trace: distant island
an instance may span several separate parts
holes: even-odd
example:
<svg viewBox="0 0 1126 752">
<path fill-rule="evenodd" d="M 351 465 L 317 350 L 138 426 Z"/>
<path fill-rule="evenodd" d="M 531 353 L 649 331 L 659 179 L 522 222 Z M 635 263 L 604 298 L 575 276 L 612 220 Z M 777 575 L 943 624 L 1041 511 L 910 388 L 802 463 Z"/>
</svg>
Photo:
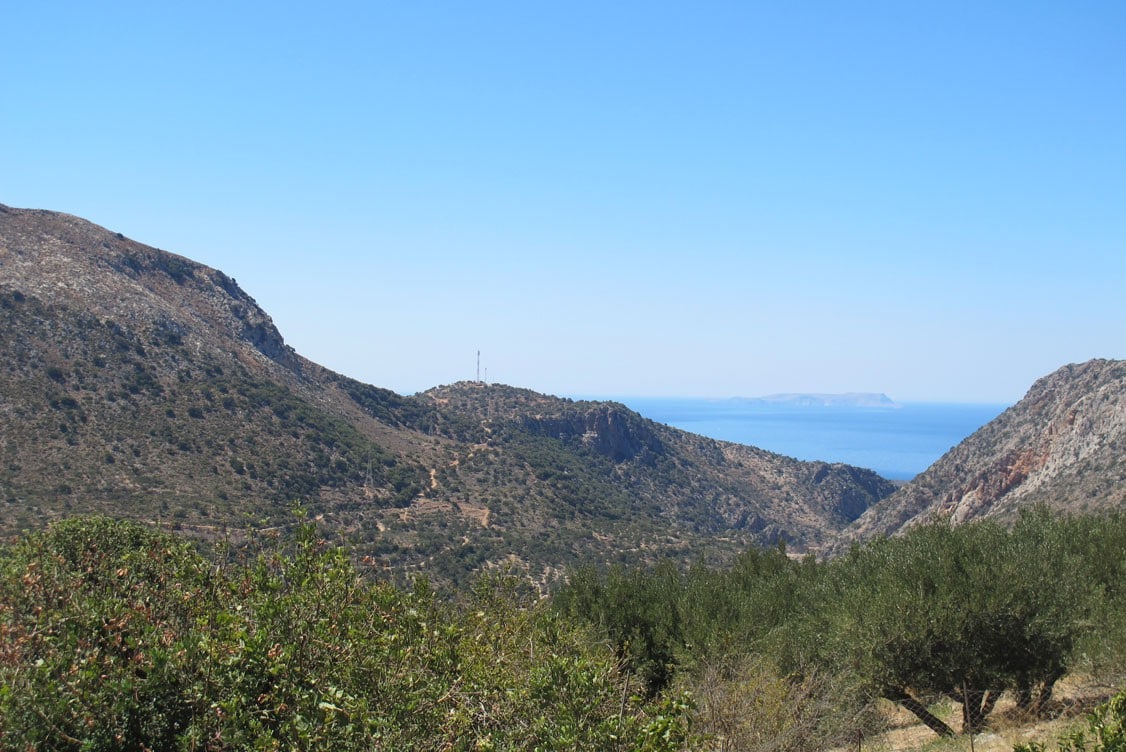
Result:
<svg viewBox="0 0 1126 752">
<path fill-rule="evenodd" d="M 812 393 L 783 393 L 750 398 L 744 397 L 734 397 L 729 401 L 745 405 L 754 405 L 792 407 L 837 407 L 860 408 L 897 408 L 901 406 L 883 393 L 864 393 L 851 392 L 838 394 Z"/>
</svg>

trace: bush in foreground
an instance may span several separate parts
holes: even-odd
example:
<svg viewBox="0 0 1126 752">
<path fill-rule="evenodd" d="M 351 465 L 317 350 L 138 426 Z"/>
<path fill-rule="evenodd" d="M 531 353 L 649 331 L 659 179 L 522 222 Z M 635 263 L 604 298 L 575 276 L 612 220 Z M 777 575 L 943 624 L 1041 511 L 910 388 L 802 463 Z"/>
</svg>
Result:
<svg viewBox="0 0 1126 752">
<path fill-rule="evenodd" d="M 685 742 L 690 707 L 679 698 L 635 699 L 612 654 L 549 609 L 528 600 L 504 577 L 483 581 L 465 605 L 456 607 L 437 598 L 423 585 L 409 591 L 363 580 L 344 552 L 318 541 L 312 526 L 304 526 L 290 546 L 241 565 L 215 566 L 178 539 L 133 523 L 98 518 L 69 520 L 0 550 L 0 748 L 50 750 L 511 749 L 676 750 Z"/>
<path fill-rule="evenodd" d="M 1076 731 L 1060 739 L 1057 748 L 1058 752 L 1126 752 L 1126 689 L 1088 715 L 1087 728 Z M 1034 742 L 1026 744 L 1019 744 L 1014 747 L 1014 752 L 1047 752 L 1048 748 L 1043 744 Z"/>
</svg>

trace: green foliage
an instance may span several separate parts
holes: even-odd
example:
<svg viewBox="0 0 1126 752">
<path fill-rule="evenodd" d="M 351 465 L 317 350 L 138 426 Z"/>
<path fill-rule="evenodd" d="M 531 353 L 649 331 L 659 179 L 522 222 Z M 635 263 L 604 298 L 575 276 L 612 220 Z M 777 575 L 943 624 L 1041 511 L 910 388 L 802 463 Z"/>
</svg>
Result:
<svg viewBox="0 0 1126 752">
<path fill-rule="evenodd" d="M 750 549 L 739 556 L 729 570 L 719 571 L 697 566 L 687 576 L 684 608 L 686 641 L 694 647 L 693 652 L 702 657 L 720 657 L 755 650 L 774 652 L 775 648 L 766 646 L 779 629 L 792 627 L 796 615 L 804 610 L 809 585 L 807 581 L 818 573 L 814 559 L 795 561 L 786 556 L 784 546 L 765 549 Z"/>
<path fill-rule="evenodd" d="M 1086 580 L 1094 587 L 1094 602 L 1090 616 L 1090 628 L 1079 636 L 1076 652 L 1084 658 L 1081 669 L 1094 675 L 1102 675 L 1109 681 L 1120 680 L 1122 667 L 1126 666 L 1126 514 L 1120 513 L 1077 518 L 1073 521 L 1075 545 L 1082 547 L 1083 569 L 1073 575 Z"/>
<path fill-rule="evenodd" d="M 777 645 L 766 646 L 778 630 L 791 627 L 809 592 L 809 580 L 817 576 L 817 564 L 811 559 L 800 562 L 789 559 L 781 547 L 749 550 L 740 555 L 729 570 L 717 570 L 697 565 L 684 574 L 667 560 L 653 567 L 628 570 L 615 566 L 602 575 L 590 567 L 574 571 L 554 599 L 556 606 L 574 618 L 588 619 L 614 645 L 627 667 L 643 678 L 650 692 L 658 692 L 669 684 L 678 664 L 701 662 L 759 649 L 775 650 Z"/>
<path fill-rule="evenodd" d="M 671 567 L 575 571 L 555 599 L 556 606 L 573 618 L 584 618 L 615 647 L 625 666 L 640 676 L 652 692 L 667 686 L 679 670 L 707 696 L 721 696 L 738 705 L 738 693 L 715 690 L 717 665 L 733 676 L 746 671 L 745 658 L 758 656 L 769 662 L 785 690 L 812 701 L 801 688 L 820 678 L 840 692 L 835 706 L 854 708 L 880 696 L 901 703 L 941 735 L 954 730 L 927 710 L 929 703 L 947 697 L 962 707 L 962 730 L 980 730 L 1002 692 L 1010 692 L 1023 710 L 1036 714 L 1046 708 L 1057 680 L 1081 660 L 1088 666 L 1108 659 L 1121 667 L 1121 635 L 1126 632 L 1121 583 L 1126 580 L 1126 528 L 1121 515 L 1059 520 L 1038 509 L 1021 517 L 1011 529 L 989 521 L 954 527 L 940 523 L 914 528 L 901 537 L 875 541 L 834 562 L 794 561 L 781 549 L 748 551 L 725 571 L 696 566 L 685 573 Z"/>
<path fill-rule="evenodd" d="M 1087 721 L 1087 728 L 1073 732 L 1060 739 L 1056 748 L 1060 752 L 1126 752 L 1126 690 L 1120 692 L 1106 703 L 1089 714 Z M 1047 752 L 1048 747 L 1038 742 L 1014 745 L 1014 752 Z"/>
<path fill-rule="evenodd" d="M 667 562 L 651 568 L 612 568 L 601 574 L 590 568 L 574 571 L 554 599 L 555 607 L 570 618 L 586 620 L 620 655 L 624 667 L 636 674 L 648 693 L 668 692 L 670 687 L 689 693 L 699 701 L 694 720 L 698 742 L 716 750 L 800 750 L 827 747 L 868 724 L 864 700 L 853 677 L 801 664 L 804 671 L 780 668 L 777 661 L 783 641 L 778 635 L 797 629 L 822 569 L 814 560 L 793 561 L 779 548 L 745 551 L 729 570 L 715 570 L 699 565 L 683 573 Z"/>
<path fill-rule="evenodd" d="M 200 711 L 191 692 L 200 657 L 192 632 L 213 605 L 209 568 L 187 545 L 137 526 L 105 519 L 71 520 L 55 526 L 48 533 L 21 540 L 0 559 L 0 747 L 7 749 L 175 749 L 175 733 Z"/>
<path fill-rule="evenodd" d="M 264 750 L 301 749 L 366 750 L 501 749 L 677 750 L 688 738 L 691 704 L 680 694 L 649 701 L 633 697 L 614 655 L 506 576 L 484 579 L 461 607 L 440 600 L 423 582 L 410 591 L 362 579 L 346 552 L 319 539 L 313 526 L 301 524 L 295 536 L 246 564 L 211 565 L 179 540 L 135 524 L 98 518 L 66 521 L 0 551 L 0 749 L 83 750 Z"/>
<path fill-rule="evenodd" d="M 878 541 L 827 567 L 820 640 L 806 646 L 821 664 L 851 671 L 864 678 L 872 692 L 904 704 L 940 733 L 951 732 L 921 712 L 917 695 L 945 695 L 963 705 L 963 729 L 980 729 L 1002 690 L 1013 689 L 1024 706 L 1042 706 L 1065 671 L 1092 602 L 1088 580 L 1060 574 L 1079 571 L 1082 561 L 1068 524 L 1039 513 L 1024 516 L 1011 531 L 989 521 L 957 527 L 940 524 L 916 527 L 900 538 Z"/>
<path fill-rule="evenodd" d="M 682 585 L 679 574 L 668 562 L 651 571 L 639 569 L 630 572 L 614 566 L 603 579 L 592 569 L 580 570 L 571 576 L 568 586 L 555 599 L 556 606 L 571 617 L 589 619 L 604 633 L 627 668 L 642 678 L 648 695 L 654 696 L 667 686 L 672 677 L 678 653 L 683 644 L 681 606 Z"/>
</svg>

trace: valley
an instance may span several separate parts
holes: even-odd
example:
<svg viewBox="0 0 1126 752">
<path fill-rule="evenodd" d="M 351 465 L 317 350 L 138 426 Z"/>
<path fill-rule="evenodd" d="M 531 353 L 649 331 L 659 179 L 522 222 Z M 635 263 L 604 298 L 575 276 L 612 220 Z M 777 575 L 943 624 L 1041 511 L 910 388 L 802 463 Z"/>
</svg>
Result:
<svg viewBox="0 0 1126 752">
<path fill-rule="evenodd" d="M 993 735 L 1017 715 L 1037 724 L 1063 714 L 1059 733 L 1083 727 L 1055 692 L 1058 685 L 1094 706 L 1120 687 L 1126 632 L 1122 617 L 1126 492 L 1126 361 L 1097 359 L 1063 366 L 909 482 L 892 482 L 861 466 L 791 457 L 670 427 L 614 401 L 568 399 L 501 384 L 465 380 L 405 396 L 324 368 L 291 349 L 266 312 L 227 274 L 68 215 L 0 206 L 0 611 L 0 748 L 117 748 L 118 741 L 214 749 L 323 745 L 343 748 L 431 749 L 474 741 L 476 748 L 685 749 L 807 750 L 867 739 L 885 749 L 906 749 L 905 711 L 943 743 L 967 731 Z M 778 395 L 792 409 L 837 402 L 831 395 Z M 895 410 L 884 395 L 848 395 L 846 402 Z M 996 736 L 1004 749 L 1044 736 Z"/>
</svg>

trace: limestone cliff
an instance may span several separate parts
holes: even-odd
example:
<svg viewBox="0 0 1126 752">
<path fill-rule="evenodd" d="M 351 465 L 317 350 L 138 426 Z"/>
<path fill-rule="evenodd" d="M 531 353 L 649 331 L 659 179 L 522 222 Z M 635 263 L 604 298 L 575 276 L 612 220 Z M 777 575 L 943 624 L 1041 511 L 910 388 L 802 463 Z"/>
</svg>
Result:
<svg viewBox="0 0 1126 752">
<path fill-rule="evenodd" d="M 938 517 L 956 523 L 983 517 L 1012 515 L 1021 508 L 1040 503 L 1061 511 L 1079 512 L 1126 506 L 1126 361 L 1095 360 L 1063 367 L 1036 382 L 1023 399 L 947 453 L 922 474 L 888 498 L 865 512 L 845 533 L 852 540 L 892 534 L 912 524 Z"/>
</svg>

